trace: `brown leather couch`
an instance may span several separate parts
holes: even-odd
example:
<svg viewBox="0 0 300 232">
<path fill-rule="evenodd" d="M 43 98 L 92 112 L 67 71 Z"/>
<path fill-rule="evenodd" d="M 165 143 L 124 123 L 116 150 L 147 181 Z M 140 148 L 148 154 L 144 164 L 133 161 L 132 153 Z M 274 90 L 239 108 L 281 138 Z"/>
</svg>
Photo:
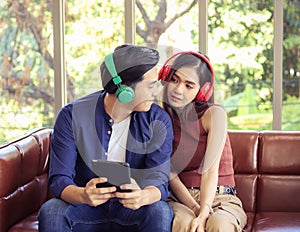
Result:
<svg viewBox="0 0 300 232">
<path fill-rule="evenodd" d="M 296 132 L 270 131 L 229 131 L 233 152 L 234 167 L 237 192 L 243 203 L 243 205 L 248 217 L 248 222 L 245 231 L 286 232 L 300 231 L 300 131 Z"/>
<path fill-rule="evenodd" d="M 270 231 L 283 232 L 300 231 L 300 132 L 266 131 L 234 131 L 229 131 L 234 157 L 234 164 L 237 192 L 242 201 L 248 217 L 248 223 L 244 231 Z M 37 231 L 38 225 L 36 215 L 43 202 L 52 197 L 47 184 L 47 174 L 49 147 L 52 129 L 40 128 L 29 132 L 20 138 L 0 146 L 0 232 L 21 232 Z"/>
</svg>

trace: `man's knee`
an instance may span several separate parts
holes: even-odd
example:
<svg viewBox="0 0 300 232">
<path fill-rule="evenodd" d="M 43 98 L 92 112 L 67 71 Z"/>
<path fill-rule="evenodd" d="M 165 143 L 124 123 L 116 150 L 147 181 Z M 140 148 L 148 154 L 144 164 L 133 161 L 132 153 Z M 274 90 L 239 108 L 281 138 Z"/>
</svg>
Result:
<svg viewBox="0 0 300 232">
<path fill-rule="evenodd" d="M 58 221 L 65 220 L 64 217 L 66 210 L 69 205 L 65 202 L 59 199 L 53 198 L 49 200 L 42 205 L 39 211 L 38 216 L 39 225 L 50 224 L 54 221 Z"/>
<path fill-rule="evenodd" d="M 161 220 L 172 220 L 173 218 L 173 212 L 169 204 L 164 201 L 160 201 L 153 203 L 154 204 L 148 206 L 147 213 L 147 215 L 152 216 L 159 218 L 161 218 Z"/>
<path fill-rule="evenodd" d="M 45 214 L 57 214 L 55 215 L 60 214 L 65 211 L 65 210 L 68 205 L 68 204 L 61 200 L 59 199 L 53 198 L 44 203 L 40 209 L 39 214 L 39 216 L 41 216 Z"/>
<path fill-rule="evenodd" d="M 38 215 L 38 223 L 39 231 L 44 232 L 57 231 L 61 230 L 65 231 L 69 231 L 66 229 L 62 229 L 60 228 L 65 228 L 64 226 L 68 227 L 68 223 L 65 219 L 64 215 L 66 210 L 68 206 L 68 204 L 61 200 L 54 198 L 53 198 L 44 203 L 40 209 Z"/>
<path fill-rule="evenodd" d="M 144 206 L 143 207 L 139 209 L 139 211 L 136 216 L 140 216 L 139 217 L 135 219 L 138 221 L 139 230 L 142 231 L 154 231 L 169 232 L 172 230 L 172 226 L 173 214 L 171 207 L 164 201 L 160 201 L 154 203 L 150 205 Z"/>
</svg>

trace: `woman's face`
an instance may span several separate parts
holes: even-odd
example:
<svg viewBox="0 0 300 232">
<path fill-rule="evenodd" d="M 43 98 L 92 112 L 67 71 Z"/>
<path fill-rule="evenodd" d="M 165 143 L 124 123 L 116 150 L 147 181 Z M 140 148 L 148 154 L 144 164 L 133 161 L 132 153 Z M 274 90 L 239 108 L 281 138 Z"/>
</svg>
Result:
<svg viewBox="0 0 300 232">
<path fill-rule="evenodd" d="M 173 107 L 180 109 L 184 108 L 185 106 L 194 100 L 200 88 L 199 78 L 194 67 L 180 67 L 171 78 L 169 83 L 167 87 L 167 96 L 169 104 Z"/>
</svg>

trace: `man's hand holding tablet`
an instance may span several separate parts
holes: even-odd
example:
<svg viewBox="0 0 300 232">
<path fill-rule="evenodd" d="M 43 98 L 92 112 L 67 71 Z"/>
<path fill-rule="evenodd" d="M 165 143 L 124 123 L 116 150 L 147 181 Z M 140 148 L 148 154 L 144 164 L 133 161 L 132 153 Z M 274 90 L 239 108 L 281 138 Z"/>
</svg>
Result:
<svg viewBox="0 0 300 232">
<path fill-rule="evenodd" d="M 93 171 L 97 176 L 101 177 L 105 177 L 107 178 L 107 182 L 101 183 L 96 184 L 97 189 L 98 188 L 115 186 L 117 188 L 117 192 L 130 192 L 132 191 L 127 189 L 125 190 L 120 188 L 121 185 L 126 184 L 130 184 L 131 182 L 131 178 L 130 167 L 128 163 L 124 162 L 111 161 L 103 160 L 92 160 L 92 165 Z"/>
</svg>

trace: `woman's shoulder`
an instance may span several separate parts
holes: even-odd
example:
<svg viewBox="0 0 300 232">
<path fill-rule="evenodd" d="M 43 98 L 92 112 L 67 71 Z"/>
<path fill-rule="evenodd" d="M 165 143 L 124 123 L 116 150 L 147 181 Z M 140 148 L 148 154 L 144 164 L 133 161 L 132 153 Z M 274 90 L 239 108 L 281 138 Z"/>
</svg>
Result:
<svg viewBox="0 0 300 232">
<path fill-rule="evenodd" d="M 213 105 L 209 105 L 205 113 L 209 112 L 212 113 L 225 114 L 226 116 L 226 111 L 224 107 L 221 105 L 215 104 L 211 104 Z"/>
<path fill-rule="evenodd" d="M 216 114 L 223 114 L 227 115 L 226 114 L 225 108 L 222 105 L 210 103 L 203 103 L 201 104 L 197 103 L 196 102 L 194 106 L 197 112 L 198 116 L 199 119 L 203 117 L 207 117 L 209 115 L 213 113 Z"/>
<path fill-rule="evenodd" d="M 227 127 L 227 115 L 225 110 L 224 107 L 223 107 L 219 105 L 211 105 L 206 111 L 203 115 L 202 119 L 202 123 L 205 129 L 208 130 L 212 127 L 213 123 L 215 125 L 219 125 L 216 127 L 223 127 L 223 126 Z"/>
</svg>

